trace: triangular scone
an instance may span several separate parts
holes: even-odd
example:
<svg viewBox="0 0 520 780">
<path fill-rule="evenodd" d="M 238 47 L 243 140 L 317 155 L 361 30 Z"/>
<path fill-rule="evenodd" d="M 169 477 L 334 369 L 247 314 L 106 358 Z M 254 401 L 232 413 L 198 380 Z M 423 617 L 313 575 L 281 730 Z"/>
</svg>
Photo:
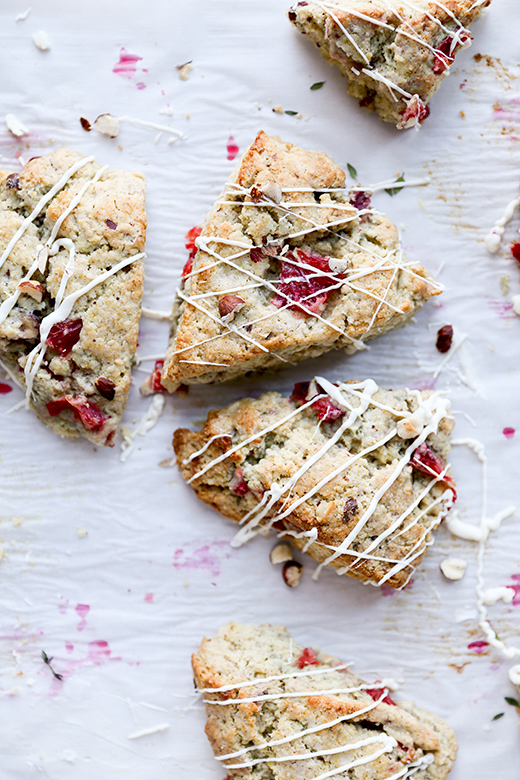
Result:
<svg viewBox="0 0 520 780">
<path fill-rule="evenodd" d="M 129 393 L 131 366 L 136 347 L 143 285 L 143 263 L 146 226 L 144 178 L 139 174 L 104 168 L 78 153 L 63 148 L 48 155 L 31 159 L 21 173 L 0 172 L 0 363 L 25 390 L 28 403 L 42 422 L 60 435 L 70 437 L 82 436 L 97 444 L 111 445 Z"/>
<path fill-rule="evenodd" d="M 197 496 L 226 516 L 243 524 L 233 543 L 236 547 L 272 527 L 323 565 L 332 565 L 340 572 L 372 584 L 404 588 L 433 540 L 432 531 L 439 525 L 455 497 L 454 483 L 448 467 L 449 439 L 453 424 L 448 401 L 436 392 L 412 390 L 383 390 L 372 380 L 334 385 L 320 376 L 310 383 L 297 383 L 290 398 L 274 393 L 236 402 L 226 408 L 211 412 L 199 433 L 183 429 L 175 431 L 174 448 L 183 478 L 192 486 Z"/>
<path fill-rule="evenodd" d="M 369 208 L 369 199 L 363 192 L 352 198 L 359 208 L 352 205 L 344 191 L 345 175 L 324 153 L 306 151 L 260 132 L 237 166 L 224 191 L 205 222 L 193 262 L 186 267 L 173 318 L 172 332 L 161 381 L 171 391 L 180 384 L 228 380 L 253 369 L 279 368 L 337 347 L 352 352 L 362 347 L 364 341 L 406 323 L 427 299 L 441 290 L 421 265 L 406 261 L 399 246 L 397 229 L 384 215 Z"/>
<path fill-rule="evenodd" d="M 383 680 L 366 683 L 352 671 L 351 666 L 319 650 L 298 645 L 285 628 L 269 625 L 251 626 L 232 623 L 220 629 L 217 636 L 203 640 L 200 650 L 191 657 L 195 681 L 204 698 L 207 716 L 206 734 L 228 780 L 323 780 L 332 776 L 344 780 L 403 780 L 412 777 L 422 780 L 443 780 L 451 770 L 458 749 L 455 735 L 445 721 L 410 702 L 395 702 Z"/>
<path fill-rule="evenodd" d="M 287 15 L 294 25 L 315 44 L 328 62 L 337 66 L 348 81 L 347 90 L 361 105 L 375 111 L 381 119 L 394 123 L 400 129 L 418 126 L 429 114 L 429 101 L 447 74 L 457 51 L 470 45 L 472 37 L 467 28 L 491 0 L 415 0 L 326 0 L 322 1 L 296 2 Z"/>
</svg>

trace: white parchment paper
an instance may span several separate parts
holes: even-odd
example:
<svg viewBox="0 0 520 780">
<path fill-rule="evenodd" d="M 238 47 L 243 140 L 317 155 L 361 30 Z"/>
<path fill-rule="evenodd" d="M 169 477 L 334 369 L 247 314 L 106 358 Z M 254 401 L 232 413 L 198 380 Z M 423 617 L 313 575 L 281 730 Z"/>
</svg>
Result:
<svg viewBox="0 0 520 780">
<path fill-rule="evenodd" d="M 197 501 L 174 469 L 157 465 L 172 457 L 171 438 L 174 427 L 194 425 L 213 406 L 269 389 L 289 391 L 294 382 L 322 372 L 334 379 L 373 377 L 385 386 L 430 384 L 442 358 L 434 347 L 437 328 L 450 322 L 464 343 L 439 374 L 435 387 L 450 391 L 459 437 L 476 437 L 485 444 L 490 460 L 490 512 L 517 502 L 520 477 L 519 345 L 520 321 L 511 310 L 511 295 L 520 293 L 519 271 L 508 251 L 520 219 L 513 220 L 500 253 L 491 257 L 482 243 L 487 230 L 518 191 L 520 127 L 519 7 L 517 0 L 498 0 L 474 27 L 475 45 L 458 55 L 451 74 L 431 103 L 432 113 L 420 132 L 399 132 L 360 110 L 346 94 L 342 79 L 287 22 L 283 0 L 168 0 L 67 3 L 62 0 L 34 0 L 26 21 L 14 21 L 27 4 L 6 0 L 0 6 L 0 165 L 19 171 L 19 161 L 64 145 L 95 155 L 99 162 L 143 171 L 148 178 L 149 239 L 147 245 L 145 306 L 169 311 L 185 255 L 184 234 L 204 218 L 233 166 L 226 149 L 231 135 L 242 153 L 260 128 L 306 147 L 326 150 L 340 165 L 353 164 L 362 183 L 374 183 L 404 172 L 406 178 L 431 176 L 430 186 L 374 196 L 374 204 L 401 226 L 405 251 L 439 276 L 447 291 L 422 311 L 410 326 L 372 343 L 370 350 L 348 358 L 337 352 L 282 373 L 169 397 L 159 423 L 121 464 L 118 449 L 98 451 L 85 441 L 61 441 L 26 411 L 3 414 L 22 397 L 18 390 L 0 397 L 0 573 L 0 780 L 115 780 L 191 780 L 223 778 L 204 735 L 204 712 L 192 696 L 190 657 L 202 638 L 229 620 L 284 623 L 302 644 L 319 646 L 355 664 L 366 677 L 390 676 L 401 681 L 400 698 L 411 698 L 445 717 L 457 732 L 461 749 L 452 780 L 518 780 L 520 763 L 518 713 L 503 699 L 516 693 L 506 676 L 510 663 L 488 648 L 479 656 L 467 646 L 483 638 L 478 630 L 475 597 L 476 544 L 455 539 L 444 526 L 409 590 L 391 595 L 325 571 L 317 584 L 310 579 L 314 565 L 305 557 L 302 586 L 291 592 L 267 558 L 272 542 L 261 537 L 240 550 L 231 549 L 232 524 Z M 487 585 L 508 585 L 520 570 L 520 509 L 489 541 L 485 567 Z M 481 497 L 480 467 L 473 453 L 455 446 L 452 459 L 463 520 L 478 523 Z M 124 123 L 116 140 L 83 131 L 78 120 L 107 112 L 180 128 L 187 139 L 168 145 L 168 134 Z M 139 346 L 141 357 L 164 354 L 168 324 L 143 318 Z M 499 605 L 489 611 L 499 637 L 520 644 L 519 607 Z M 444 581 L 438 565 L 449 554 L 469 562 L 466 578 L 457 584 Z M 148 407 L 136 388 L 146 375 L 138 370 L 124 423 L 132 430 Z M 18 141 L 3 126 L 3 114 L 14 113 L 30 131 Z M 44 29 L 52 45 L 46 53 L 35 48 L 30 35 Z M 192 59 L 194 67 L 187 82 L 179 79 L 176 66 Z M 40 658 L 43 649 L 64 679 L 56 681 Z M 139 58 L 115 72 L 122 48 Z M 169 729 L 134 740 L 128 736 L 168 724 Z M 301 118 L 271 111 L 274 105 L 303 114 Z M 500 279 L 509 274 L 510 293 L 503 294 Z M 504 427 L 517 428 L 513 439 L 503 436 Z M 308 89 L 316 81 L 326 81 L 320 91 Z"/>
</svg>

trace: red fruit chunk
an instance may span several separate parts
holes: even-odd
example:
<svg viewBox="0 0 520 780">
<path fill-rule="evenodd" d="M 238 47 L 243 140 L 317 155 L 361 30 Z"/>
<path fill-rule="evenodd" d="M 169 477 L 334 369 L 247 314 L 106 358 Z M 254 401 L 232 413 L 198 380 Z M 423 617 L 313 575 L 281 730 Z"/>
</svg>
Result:
<svg viewBox="0 0 520 780">
<path fill-rule="evenodd" d="M 428 105 L 425 105 L 418 95 L 414 95 L 407 103 L 398 128 L 403 129 L 415 126 L 422 123 L 430 114 L 430 109 Z"/>
<path fill-rule="evenodd" d="M 185 237 L 186 239 L 185 247 L 189 252 L 189 256 L 181 274 L 183 278 L 190 274 L 193 268 L 193 260 L 197 252 L 197 247 L 195 243 L 196 238 L 201 235 L 201 226 L 196 226 L 189 230 Z"/>
<path fill-rule="evenodd" d="M 385 692 L 386 689 L 382 688 L 375 688 L 373 689 L 365 689 L 365 692 L 370 695 L 373 700 L 378 701 Z M 395 702 L 391 698 L 388 694 L 382 699 L 382 703 L 390 705 L 397 706 Z"/>
<path fill-rule="evenodd" d="M 162 371 L 164 364 L 164 360 L 157 360 L 154 365 L 154 369 L 151 374 L 150 379 L 150 388 L 154 393 L 161 392 L 167 392 L 166 388 L 162 385 L 161 381 L 162 375 Z"/>
<path fill-rule="evenodd" d="M 306 666 L 311 665 L 319 665 L 320 663 L 315 652 L 312 648 L 308 647 L 303 650 L 303 651 L 299 658 L 297 659 L 296 664 L 300 670 Z"/>
<path fill-rule="evenodd" d="M 75 344 L 79 341 L 81 329 L 83 324 L 81 319 L 67 320 L 59 322 L 52 326 L 46 340 L 46 344 L 59 353 L 61 357 L 67 356 L 71 351 Z"/>
<path fill-rule="evenodd" d="M 517 262 L 520 263 L 520 243 L 514 243 L 511 247 L 510 249 L 511 253 Z"/>
<path fill-rule="evenodd" d="M 453 327 L 450 325 L 445 325 L 438 330 L 437 335 L 436 343 L 436 347 L 439 352 L 444 353 L 448 352 L 452 345 L 453 333 Z"/>
<path fill-rule="evenodd" d="M 337 287 L 337 280 L 328 275 L 331 271 L 328 258 L 301 250 L 288 251 L 281 263 L 280 280 L 277 288 L 279 294 L 270 302 L 279 307 L 286 306 L 290 300 L 289 308 L 301 312 L 306 316 L 312 316 L 312 314 L 321 314 L 334 290 L 333 286 Z M 305 269 L 299 264 L 304 264 L 311 267 Z"/>
<path fill-rule="evenodd" d="M 246 481 L 243 476 L 243 472 L 241 468 L 237 467 L 234 475 L 230 482 L 230 489 L 233 494 L 237 496 L 242 497 L 247 494 L 251 492 L 249 487 Z"/>
<path fill-rule="evenodd" d="M 371 204 L 371 196 L 368 192 L 362 191 L 358 191 L 350 198 L 350 202 L 356 209 L 361 210 L 370 208 Z"/>
<path fill-rule="evenodd" d="M 436 55 L 433 66 L 433 73 L 437 75 L 441 74 L 453 63 L 455 54 L 458 49 L 472 38 L 468 33 L 462 33 L 452 51 L 453 36 L 447 36 L 439 45 L 436 50 L 442 56 Z"/>
<path fill-rule="evenodd" d="M 435 453 L 427 443 L 423 442 L 413 453 L 410 463 L 413 470 L 426 476 L 433 477 L 443 472 L 445 468 L 445 464 L 437 453 Z M 456 492 L 454 487 L 455 483 L 452 477 L 445 475 L 442 481 L 448 484 L 454 495 L 454 500 L 456 500 Z"/>
<path fill-rule="evenodd" d="M 47 410 L 52 417 L 58 416 L 64 411 L 68 410 L 72 411 L 75 419 L 79 419 L 86 429 L 90 431 L 100 431 L 107 419 L 95 404 L 80 396 L 75 397 L 71 396 L 66 396 L 47 403 Z"/>
<path fill-rule="evenodd" d="M 454 60 L 454 56 L 455 50 L 450 54 L 451 47 L 453 39 L 452 36 L 447 36 L 435 50 L 443 56 L 436 55 L 433 66 L 433 73 L 437 75 L 441 74 L 451 65 Z"/>
<path fill-rule="evenodd" d="M 11 392 L 13 388 L 9 385 L 5 383 L 0 382 L 0 394 L 7 394 Z"/>
<path fill-rule="evenodd" d="M 321 421 L 328 422 L 334 421 L 344 416 L 345 411 L 335 405 L 329 397 L 324 398 L 320 398 L 313 403 L 311 407 Z M 310 382 L 300 382 L 295 384 L 291 398 L 297 403 L 302 405 L 307 402 L 307 397 L 309 390 Z M 324 392 L 321 387 L 318 386 L 319 395 Z"/>
</svg>

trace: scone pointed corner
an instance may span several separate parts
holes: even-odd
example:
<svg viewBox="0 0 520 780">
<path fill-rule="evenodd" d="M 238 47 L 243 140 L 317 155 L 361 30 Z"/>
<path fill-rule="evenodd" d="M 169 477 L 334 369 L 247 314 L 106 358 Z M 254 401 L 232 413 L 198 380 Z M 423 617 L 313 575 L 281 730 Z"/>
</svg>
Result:
<svg viewBox="0 0 520 780">
<path fill-rule="evenodd" d="M 90 157 L 62 148 L 47 155 L 31 159 L 19 175 L 0 170 L 2 232 L 0 239 L 0 359 L 26 393 L 27 404 L 46 426 L 65 438 L 83 437 L 95 444 L 112 446 L 130 388 L 130 372 L 136 348 L 144 278 L 143 261 L 146 232 L 145 181 L 142 175 L 100 166 Z"/>
<path fill-rule="evenodd" d="M 458 749 L 455 734 L 443 719 L 408 702 L 396 701 L 384 680 L 365 681 L 354 672 L 351 663 L 343 663 L 322 651 L 299 645 L 285 628 L 267 624 L 255 626 L 232 623 L 221 628 L 215 637 L 205 639 L 193 658 L 194 680 L 205 701 L 207 717 L 206 733 L 216 757 L 230 780 L 262 780 L 267 766 L 271 780 L 286 780 L 287 761 L 300 780 L 320 780 L 331 776 L 354 777 L 349 770 L 355 770 L 357 776 L 380 780 L 413 777 L 418 771 L 422 780 L 444 780 L 452 769 Z"/>
<path fill-rule="evenodd" d="M 238 548 L 256 535 L 273 531 L 307 553 L 319 564 L 315 576 L 326 566 L 332 566 L 337 572 L 377 586 L 406 587 L 433 540 L 433 534 L 456 499 L 455 483 L 449 467 L 450 438 L 453 422 L 448 399 L 436 392 L 403 389 L 383 390 L 372 380 L 334 384 L 320 376 L 309 382 L 297 382 L 290 398 L 269 392 L 256 399 L 245 399 L 210 413 L 201 431 L 176 430 L 173 444 L 182 477 L 193 489 L 198 498 L 241 525 L 232 544 Z"/>
<path fill-rule="evenodd" d="M 171 336 L 161 380 L 170 392 L 181 384 L 221 382 L 258 369 L 279 369 L 336 348 L 352 353 L 363 347 L 365 341 L 407 323 L 423 303 L 442 289 L 422 266 L 406 259 L 399 243 L 398 230 L 389 219 L 370 207 L 370 192 L 345 191 L 345 174 L 324 152 L 308 151 L 261 132 L 242 157 L 196 239 L 192 260 L 185 267 L 173 314 Z"/>
<path fill-rule="evenodd" d="M 399 0 L 310 0 L 295 3 L 288 12 L 289 19 L 319 50 L 328 63 L 338 67 L 347 80 L 347 92 L 358 101 L 360 106 L 376 113 L 382 120 L 394 123 L 399 130 L 417 127 L 430 115 L 429 101 L 448 73 L 458 51 L 471 45 L 472 37 L 468 27 L 484 9 L 490 5 L 491 0 L 446 0 L 442 3 L 431 0 L 416 0 L 412 3 Z"/>
</svg>

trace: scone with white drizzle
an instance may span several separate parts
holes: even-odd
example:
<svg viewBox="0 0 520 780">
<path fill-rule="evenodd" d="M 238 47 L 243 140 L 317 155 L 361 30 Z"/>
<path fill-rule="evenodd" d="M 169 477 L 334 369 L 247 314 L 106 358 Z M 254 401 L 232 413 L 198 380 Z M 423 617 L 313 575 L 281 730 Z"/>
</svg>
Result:
<svg viewBox="0 0 520 780">
<path fill-rule="evenodd" d="M 449 71 L 457 52 L 471 44 L 472 36 L 467 27 L 492 0 L 481 0 L 408 0 L 311 0 L 295 3 L 288 13 L 289 18 L 318 48 L 328 62 L 337 66 L 347 79 L 347 90 L 362 106 L 374 111 L 384 120 L 395 124 L 400 129 L 419 126 L 429 114 L 429 101 Z"/>
<path fill-rule="evenodd" d="M 296 644 L 285 628 L 270 625 L 252 626 L 232 623 L 220 629 L 217 636 L 203 640 L 200 650 L 191 657 L 195 682 L 204 697 L 207 716 L 206 733 L 217 759 L 230 780 L 323 780 L 334 777 L 350 780 L 402 780 L 413 776 L 415 780 L 443 780 L 451 770 L 457 751 L 455 735 L 445 721 L 410 702 L 394 702 L 384 681 L 365 682 L 351 670 L 352 663 L 343 663 L 321 651 Z"/>
<path fill-rule="evenodd" d="M 420 264 L 406 260 L 400 247 L 397 228 L 384 215 L 370 207 L 370 199 L 364 192 L 345 193 L 345 173 L 324 153 L 307 151 L 261 132 L 240 161 L 195 242 L 195 254 L 186 264 L 173 316 L 171 339 L 160 382 L 172 392 L 181 384 L 226 381 L 253 369 L 277 369 L 338 347 L 351 353 L 364 347 L 364 341 L 408 322 L 425 301 L 442 290 Z"/>
<path fill-rule="evenodd" d="M 21 173 L 0 172 L 0 364 L 25 391 L 27 403 L 43 423 L 64 437 L 82 436 L 97 444 L 111 445 L 129 394 L 131 366 L 136 347 L 143 283 L 143 253 L 146 232 L 145 181 L 141 174 L 109 169 L 74 151 L 63 149 L 30 160 Z"/>
<path fill-rule="evenodd" d="M 336 385 L 319 376 L 311 382 L 296 383 L 291 398 L 268 392 L 259 398 L 238 401 L 223 409 L 211 411 L 200 432 L 178 429 L 173 440 L 180 472 L 199 498 L 242 525 L 232 544 L 239 546 L 260 532 L 265 534 L 272 528 L 319 562 L 316 577 L 323 566 L 332 565 L 338 572 L 378 586 L 386 583 L 397 589 L 405 587 L 433 539 L 433 533 L 455 499 L 455 486 L 447 459 L 450 451 L 449 436 L 453 426 L 448 400 L 437 392 L 402 389 L 385 391 L 371 379 Z"/>
</svg>

